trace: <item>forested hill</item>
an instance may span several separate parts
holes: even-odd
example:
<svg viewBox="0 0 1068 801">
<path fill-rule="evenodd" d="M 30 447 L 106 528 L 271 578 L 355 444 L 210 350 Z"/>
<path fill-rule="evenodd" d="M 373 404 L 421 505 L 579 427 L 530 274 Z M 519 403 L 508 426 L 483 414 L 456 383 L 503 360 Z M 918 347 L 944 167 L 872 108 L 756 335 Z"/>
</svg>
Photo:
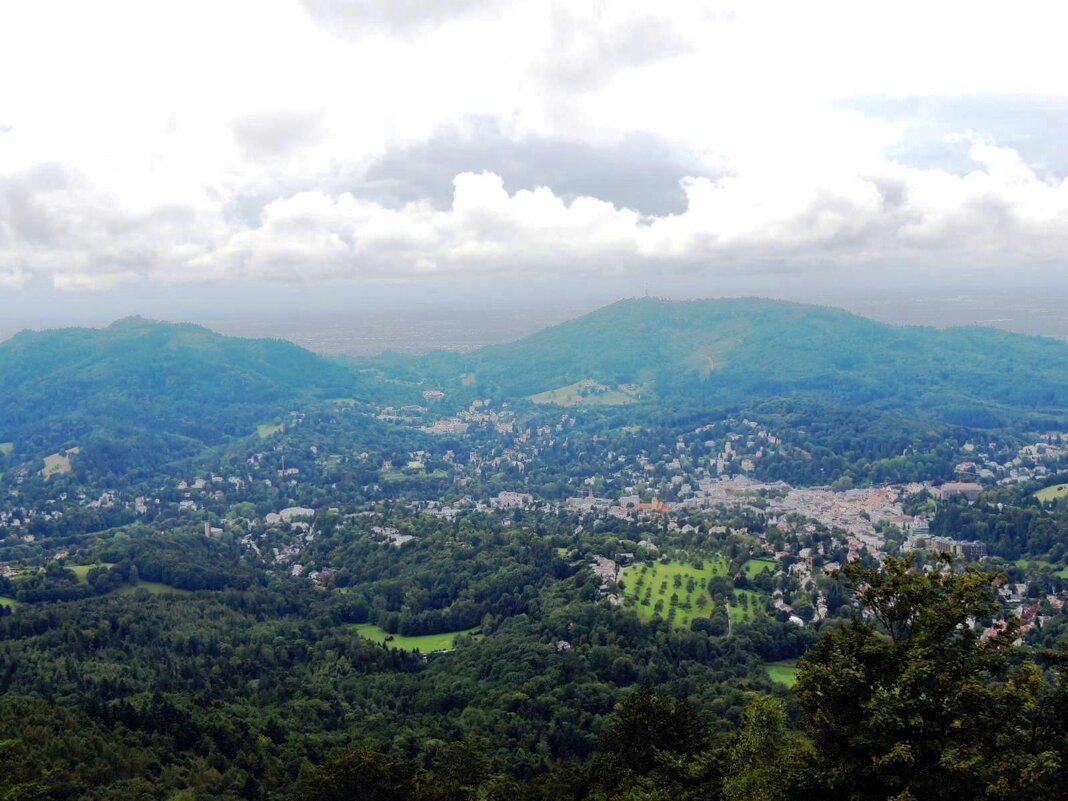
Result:
<svg viewBox="0 0 1068 801">
<path fill-rule="evenodd" d="M 835 309 L 758 299 L 727 299 L 678 302 L 653 299 L 633 299 L 619 302 L 511 344 L 488 347 L 464 357 L 433 355 L 422 360 L 421 368 L 444 379 L 458 371 L 467 373 L 467 384 L 480 393 L 502 397 L 527 397 L 587 380 L 612 388 L 636 384 L 636 396 L 666 404 L 678 401 L 706 406 L 741 406 L 784 397 L 844 407 L 865 406 L 880 412 L 899 412 L 967 426 L 992 427 L 1009 424 L 1043 426 L 1068 419 L 1068 343 L 980 328 L 934 329 L 883 324 Z"/>
<path fill-rule="evenodd" d="M 0 344 L 0 442 L 15 442 L 20 453 L 39 457 L 64 448 L 120 448 L 139 464 L 191 452 L 232 435 L 245 436 L 289 411 L 293 404 L 310 397 L 349 396 L 358 391 L 358 380 L 350 370 L 290 343 L 277 340 L 254 340 L 226 337 L 195 325 L 158 323 L 130 317 L 103 329 L 70 329 L 21 333 Z"/>
</svg>

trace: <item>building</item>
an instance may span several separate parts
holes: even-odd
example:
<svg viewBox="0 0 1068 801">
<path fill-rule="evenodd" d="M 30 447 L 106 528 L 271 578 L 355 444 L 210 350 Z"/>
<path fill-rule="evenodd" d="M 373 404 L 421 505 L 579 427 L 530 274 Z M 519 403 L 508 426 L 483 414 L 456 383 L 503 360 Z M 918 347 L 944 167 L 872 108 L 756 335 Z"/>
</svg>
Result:
<svg viewBox="0 0 1068 801">
<path fill-rule="evenodd" d="M 947 482 L 939 488 L 940 497 L 944 500 L 959 495 L 963 495 L 970 504 L 977 500 L 979 494 L 982 490 L 982 485 L 972 482 Z"/>
<path fill-rule="evenodd" d="M 985 543 L 977 541 L 960 541 L 947 537 L 931 536 L 927 534 L 914 534 L 907 539 L 902 548 L 905 551 L 925 550 L 935 553 L 945 553 L 969 561 L 976 561 L 987 556 L 987 548 Z"/>
</svg>

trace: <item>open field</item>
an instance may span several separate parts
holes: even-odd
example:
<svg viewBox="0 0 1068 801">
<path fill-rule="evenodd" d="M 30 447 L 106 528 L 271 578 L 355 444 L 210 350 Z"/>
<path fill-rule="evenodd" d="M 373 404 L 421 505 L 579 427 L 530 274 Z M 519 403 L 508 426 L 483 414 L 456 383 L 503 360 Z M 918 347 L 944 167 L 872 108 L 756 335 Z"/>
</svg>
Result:
<svg viewBox="0 0 1068 801">
<path fill-rule="evenodd" d="M 39 474 L 43 477 L 48 478 L 53 475 L 71 473 L 71 467 L 70 456 L 78 453 L 81 449 L 76 447 L 68 450 L 64 453 L 55 453 L 45 457 L 44 461 L 45 465 Z"/>
<path fill-rule="evenodd" d="M 393 635 L 393 640 L 385 640 L 389 635 L 381 628 L 372 624 L 355 624 L 355 629 L 360 636 L 378 643 L 388 644 L 389 646 L 406 650 L 418 650 L 424 653 L 430 653 L 448 650 L 452 648 L 457 637 L 471 632 L 466 631 L 448 632 L 438 634 L 414 636 Z"/>
<path fill-rule="evenodd" d="M 768 663 L 766 667 L 768 674 L 772 681 L 779 682 L 791 688 L 795 683 L 799 669 L 796 664 L 796 660 L 784 660 L 782 661 Z"/>
<path fill-rule="evenodd" d="M 756 591 L 735 589 L 734 593 L 736 600 L 730 606 L 728 611 L 730 619 L 733 623 L 742 623 L 751 622 L 761 617 L 766 617 L 765 604 L 767 600 L 766 596 Z"/>
<path fill-rule="evenodd" d="M 12 608 L 18 607 L 20 603 L 14 599 L 0 596 L 0 606 Z"/>
<path fill-rule="evenodd" d="M 752 579 L 761 572 L 766 571 L 773 574 L 777 569 L 778 565 L 776 560 L 759 558 L 761 559 L 750 559 L 743 564 L 742 569 L 747 578 Z"/>
<path fill-rule="evenodd" d="M 14 442 L 0 442 L 0 455 L 6 456 L 11 454 L 14 450 Z"/>
<path fill-rule="evenodd" d="M 275 434 L 282 432 L 285 428 L 284 424 L 262 424 L 257 427 L 257 432 L 260 437 L 265 439 Z"/>
<path fill-rule="evenodd" d="M 69 565 L 66 567 L 77 575 L 80 583 L 87 583 L 88 579 L 88 574 L 93 568 L 107 567 L 109 568 L 115 565 L 112 563 L 96 563 L 98 564 L 86 565 Z"/>
<path fill-rule="evenodd" d="M 622 575 L 625 596 L 633 605 L 641 619 L 648 620 L 657 617 L 670 619 L 675 627 L 689 629 L 694 617 L 710 617 L 714 605 L 707 589 L 709 582 L 713 577 L 727 575 L 728 564 L 725 558 L 717 556 L 704 561 L 703 566 L 699 568 L 692 564 L 674 561 L 667 564 L 656 562 L 651 566 L 639 564 L 626 569 Z M 672 595 L 677 596 L 674 619 L 670 618 Z"/>
<path fill-rule="evenodd" d="M 584 379 L 564 387 L 530 396 L 529 400 L 537 404 L 550 404 L 562 406 L 597 405 L 615 406 L 637 402 L 636 396 L 618 389 L 613 389 L 588 379 Z"/>
<path fill-rule="evenodd" d="M 1063 579 L 1068 579 L 1068 567 L 1062 567 L 1057 570 L 1058 566 L 1042 560 L 1031 560 L 1024 558 L 1020 558 L 1015 561 L 1016 566 L 1026 571 L 1031 565 L 1040 568 L 1047 568 L 1053 570 L 1054 575 Z"/>
<path fill-rule="evenodd" d="M 1046 487 L 1034 493 L 1035 497 L 1041 502 L 1046 503 L 1068 498 L 1068 482 L 1056 485 Z"/>
</svg>

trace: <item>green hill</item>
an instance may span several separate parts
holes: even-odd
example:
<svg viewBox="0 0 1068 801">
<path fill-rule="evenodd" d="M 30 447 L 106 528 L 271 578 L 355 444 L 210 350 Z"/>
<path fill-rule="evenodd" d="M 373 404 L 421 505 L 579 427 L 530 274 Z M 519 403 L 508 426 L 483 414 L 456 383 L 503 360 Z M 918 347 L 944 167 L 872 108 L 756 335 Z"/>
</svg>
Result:
<svg viewBox="0 0 1068 801">
<path fill-rule="evenodd" d="M 939 329 L 886 325 L 835 309 L 756 299 L 707 300 L 682 302 L 642 299 L 622 301 L 575 320 L 543 331 L 515 343 L 489 347 L 463 357 L 436 354 L 423 360 L 423 368 L 445 377 L 448 372 L 474 375 L 471 392 L 509 398 L 530 397 L 588 380 L 612 388 L 622 385 L 640 387 L 642 397 L 662 404 L 704 407 L 744 407 L 783 398 L 835 406 L 905 414 L 973 427 L 1050 424 L 1068 420 L 1068 343 L 980 328 Z"/>
<path fill-rule="evenodd" d="M 359 388 L 350 370 L 288 342 L 224 337 L 199 326 L 167 324 L 132 318 L 103 329 L 70 329 L 22 333 L 0 344 L 0 441 L 13 443 L 18 456 L 39 456 L 80 444 L 84 460 L 109 450 L 108 458 L 123 463 L 123 456 L 112 451 L 127 450 L 130 463 L 147 464 L 189 453 L 232 436 L 244 436 L 288 411 L 296 401 L 313 397 L 350 396 Z"/>
</svg>

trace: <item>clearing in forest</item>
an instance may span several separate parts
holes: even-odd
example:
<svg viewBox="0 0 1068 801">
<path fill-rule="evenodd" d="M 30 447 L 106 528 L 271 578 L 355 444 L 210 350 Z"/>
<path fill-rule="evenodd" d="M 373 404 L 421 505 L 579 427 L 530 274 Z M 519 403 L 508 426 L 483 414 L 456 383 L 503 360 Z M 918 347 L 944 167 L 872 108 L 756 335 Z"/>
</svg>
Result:
<svg viewBox="0 0 1068 801">
<path fill-rule="evenodd" d="M 563 387 L 530 396 L 529 400 L 537 404 L 549 404 L 563 406 L 596 405 L 614 406 L 637 402 L 637 397 L 632 393 L 619 388 L 613 389 L 589 379 L 584 379 Z"/>
<path fill-rule="evenodd" d="M 1034 493 L 1035 497 L 1041 502 L 1046 503 L 1056 501 L 1068 497 L 1068 482 L 1056 485 L 1046 487 Z"/>
<path fill-rule="evenodd" d="M 799 670 L 797 666 L 796 660 L 783 660 L 766 664 L 766 669 L 771 680 L 785 685 L 790 688 L 795 684 Z"/>
<path fill-rule="evenodd" d="M 71 473 L 71 465 L 70 456 L 74 455 L 80 452 L 80 448 L 76 447 L 67 450 L 63 453 L 54 453 L 44 458 L 44 468 L 40 471 L 40 475 L 46 479 L 54 475 Z"/>
<path fill-rule="evenodd" d="M 10 455 L 14 450 L 14 442 L 0 442 L 0 455 L 5 456 Z"/>
<path fill-rule="evenodd" d="M 373 624 L 366 623 L 354 625 L 359 636 L 374 642 L 405 650 L 418 650 L 423 653 L 430 653 L 450 650 L 454 647 L 455 641 L 461 635 L 479 636 L 477 632 L 466 630 L 427 635 L 407 636 L 396 634 L 389 640 L 390 635 L 383 629 Z"/>
<path fill-rule="evenodd" d="M 265 439 L 284 430 L 284 424 L 262 424 L 257 427 L 257 432 L 260 438 Z"/>
</svg>

